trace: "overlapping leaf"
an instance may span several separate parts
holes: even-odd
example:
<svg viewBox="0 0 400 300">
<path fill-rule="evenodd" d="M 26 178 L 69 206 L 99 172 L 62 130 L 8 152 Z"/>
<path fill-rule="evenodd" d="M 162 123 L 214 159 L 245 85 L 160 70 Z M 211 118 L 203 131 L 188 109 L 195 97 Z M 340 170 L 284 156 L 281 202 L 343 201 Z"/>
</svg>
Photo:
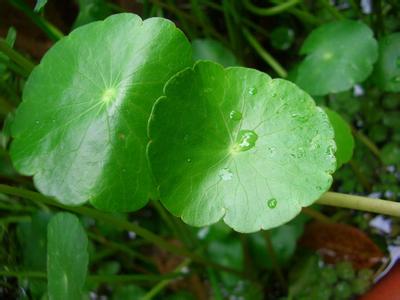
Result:
<svg viewBox="0 0 400 300">
<path fill-rule="evenodd" d="M 180 216 L 188 224 L 199 226 L 215 223 L 221 218 L 237 231 L 250 232 L 275 227 L 287 222 L 300 212 L 301 207 L 309 205 L 328 189 L 332 181 L 331 174 L 335 169 L 333 130 L 325 113 L 316 106 L 310 96 L 288 81 L 271 78 L 265 74 L 255 70 L 237 67 L 224 69 L 219 65 L 209 62 L 200 62 L 192 69 L 188 69 L 174 76 L 165 87 L 165 97 L 160 98 L 155 105 L 149 124 L 150 143 L 148 149 L 149 158 L 157 181 L 162 202 L 173 214 Z"/>
</svg>

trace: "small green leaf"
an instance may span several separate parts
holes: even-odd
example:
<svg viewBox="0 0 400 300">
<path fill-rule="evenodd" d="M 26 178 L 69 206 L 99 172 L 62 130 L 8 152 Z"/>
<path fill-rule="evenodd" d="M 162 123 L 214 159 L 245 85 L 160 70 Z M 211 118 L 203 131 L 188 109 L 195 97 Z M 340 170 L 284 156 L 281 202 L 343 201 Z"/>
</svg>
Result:
<svg viewBox="0 0 400 300">
<path fill-rule="evenodd" d="M 394 92 L 400 92 L 400 31 L 389 35 L 383 38 L 379 42 L 379 57 L 377 63 L 375 67 L 374 76 L 374 80 L 379 87 L 385 91 Z"/>
<path fill-rule="evenodd" d="M 192 41 L 193 55 L 193 60 L 210 60 L 221 64 L 225 66 L 234 66 L 239 64 L 233 53 L 228 49 L 224 47 L 221 43 L 215 40 L 209 39 L 197 39 Z"/>
<path fill-rule="evenodd" d="M 11 156 L 18 171 L 26 175 L 34 175 L 35 186 L 44 194 L 54 197 L 66 205 L 78 205 L 90 200 L 95 207 L 112 211 L 131 211 L 144 206 L 155 189 L 146 159 L 145 149 L 148 141 L 146 127 L 153 103 L 162 93 L 163 85 L 173 74 L 192 63 L 190 44 L 181 32 L 169 21 L 159 18 L 149 19 L 143 22 L 138 16 L 131 14 L 120 14 L 76 29 L 69 36 L 62 39 L 46 54 L 41 63 L 32 73 L 25 87 L 22 104 L 18 108 L 12 127 L 14 139 L 11 148 Z"/>
<path fill-rule="evenodd" d="M 169 80 L 165 88 L 165 97 L 160 98 L 154 107 L 149 123 L 149 134 L 151 138 L 148 148 L 148 154 L 159 188 L 162 203 L 175 215 L 179 216 L 189 225 L 200 226 L 212 224 L 223 218 L 228 225 L 239 232 L 251 232 L 278 226 L 294 218 L 300 212 L 301 207 L 310 205 L 330 187 L 332 180 L 331 174 L 335 169 L 333 130 L 325 113 L 317 107 L 311 97 L 290 82 L 279 79 L 272 80 L 269 76 L 256 70 L 237 67 L 223 69 L 220 65 L 210 62 L 199 62 L 193 68 L 181 72 Z"/>
<path fill-rule="evenodd" d="M 35 12 L 40 12 L 45 5 L 47 4 L 48 0 L 36 0 L 36 3 L 34 9 Z"/>
<path fill-rule="evenodd" d="M 334 130 L 335 136 L 335 141 L 337 148 L 337 150 L 335 154 L 337 163 L 337 169 L 339 169 L 343 164 L 348 162 L 352 158 L 353 154 L 354 146 L 354 139 L 352 134 L 351 129 L 347 122 L 336 112 L 328 108 L 324 107 L 324 109 Z"/>
<path fill-rule="evenodd" d="M 373 65 L 377 58 L 378 47 L 376 41 L 373 37 L 373 33 L 368 26 L 360 22 L 349 20 L 342 20 L 323 25 L 315 30 L 308 36 L 303 45 L 300 53 L 307 56 L 298 67 L 295 82 L 312 95 L 323 95 L 331 93 L 336 93 L 350 89 L 354 84 L 362 82 L 369 76 L 373 69 Z"/>
<path fill-rule="evenodd" d="M 62 299 L 69 300 L 82 299 L 82 291 L 86 278 L 88 263 L 88 253 L 87 248 L 88 244 L 88 240 L 85 232 L 77 217 L 68 213 L 59 213 L 51 219 L 48 226 L 47 266 L 48 278 L 48 292 L 50 300 L 55 300 Z"/>
</svg>

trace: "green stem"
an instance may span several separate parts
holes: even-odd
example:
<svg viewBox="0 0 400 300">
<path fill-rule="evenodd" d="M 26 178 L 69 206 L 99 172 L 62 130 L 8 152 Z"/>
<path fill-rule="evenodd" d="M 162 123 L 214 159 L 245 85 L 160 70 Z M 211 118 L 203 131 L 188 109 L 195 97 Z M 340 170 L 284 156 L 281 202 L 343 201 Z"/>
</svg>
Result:
<svg viewBox="0 0 400 300">
<path fill-rule="evenodd" d="M 356 176 L 358 180 L 365 190 L 369 192 L 372 190 L 372 187 L 368 179 L 363 173 L 360 169 L 358 165 L 355 160 L 350 160 L 348 163 Z"/>
<path fill-rule="evenodd" d="M 365 135 L 361 132 L 353 127 L 352 128 L 352 132 L 355 137 L 359 139 L 359 141 L 363 143 L 378 159 L 381 163 L 382 161 L 380 151 L 376 145 Z"/>
<path fill-rule="evenodd" d="M 51 40 L 56 41 L 58 40 L 64 36 L 62 32 L 52 24 L 46 20 L 40 15 L 32 11 L 32 9 L 22 0 L 9 0 L 10 3 L 20 10 L 30 18 L 32 22 L 36 24 Z"/>
<path fill-rule="evenodd" d="M 93 283 L 119 283 L 130 282 L 151 281 L 168 280 L 172 280 L 178 277 L 182 277 L 182 273 L 170 273 L 162 275 L 154 274 L 144 274 L 108 275 L 90 275 L 87 277 L 87 281 Z M 0 276 L 22 278 L 26 277 L 29 278 L 35 278 L 46 279 L 47 277 L 46 272 L 26 271 L 5 271 L 0 271 Z"/>
<path fill-rule="evenodd" d="M 28 74 L 32 71 L 35 66 L 35 64 L 30 61 L 26 58 L 10 47 L 6 41 L 4 39 L 0 38 L 0 52 L 2 52 L 3 53 L 18 65 L 25 70 Z"/>
<path fill-rule="evenodd" d="M 161 218 L 166 224 L 176 237 L 187 245 L 188 245 L 188 242 L 187 237 L 184 236 L 172 216 L 168 213 L 166 211 L 162 205 L 156 200 L 157 201 L 152 201 L 152 204 L 160 216 Z"/>
<path fill-rule="evenodd" d="M 132 257 L 137 258 L 149 264 L 150 264 L 154 265 L 154 261 L 148 257 L 137 252 L 133 250 L 129 247 L 123 244 L 115 243 L 117 242 L 110 241 L 103 237 L 98 236 L 88 231 L 88 235 L 91 239 L 108 247 L 119 251 L 129 255 Z"/>
<path fill-rule="evenodd" d="M 218 284 L 217 276 L 216 275 L 214 270 L 210 268 L 207 268 L 208 276 L 213 293 L 213 295 L 212 295 L 214 300 L 223 300 L 223 298 L 221 290 Z"/>
<path fill-rule="evenodd" d="M 272 243 L 270 236 L 269 231 L 264 231 L 263 234 L 266 244 L 267 251 L 271 259 L 273 267 L 275 270 L 277 277 L 280 282 L 282 287 L 287 287 L 287 284 L 284 276 L 278 262 L 275 250 Z"/>
<path fill-rule="evenodd" d="M 287 77 L 287 71 L 280 65 L 278 61 L 274 59 L 272 55 L 265 50 L 258 42 L 254 36 L 246 29 L 243 29 L 243 31 L 244 35 L 250 44 L 265 62 L 267 62 L 271 67 L 279 76 L 283 78 Z"/>
<path fill-rule="evenodd" d="M 295 16 L 303 22 L 306 23 L 313 25 L 317 25 L 317 26 L 323 23 L 320 19 L 316 17 L 307 11 L 294 8 L 289 11 L 289 12 Z"/>
<path fill-rule="evenodd" d="M 29 216 L 8 216 L 10 217 L 1 218 L 0 220 L 0 224 L 5 225 L 11 223 L 29 222 L 31 221 L 31 217 Z"/>
<path fill-rule="evenodd" d="M 94 275 L 88 276 L 87 281 L 93 283 L 121 283 L 147 281 L 171 280 L 172 280 L 183 275 L 180 273 L 171 273 L 162 275 L 154 274 L 144 274 L 122 275 Z"/>
<path fill-rule="evenodd" d="M 266 8 L 262 8 L 255 5 L 250 1 L 252 0 L 244 0 L 243 3 L 246 9 L 255 14 L 263 16 L 269 16 L 278 14 L 282 13 L 296 5 L 302 1 L 300 0 L 291 0 L 287 1 L 284 3 L 277 5 L 273 7 Z"/>
<path fill-rule="evenodd" d="M 25 277 L 32 278 L 41 278 L 45 279 L 47 276 L 46 277 L 46 273 L 42 272 L 30 271 L 10 271 L 0 270 L 0 276 L 11 277 L 21 278 Z"/>
<path fill-rule="evenodd" d="M 142 300 L 151 300 L 167 286 L 174 280 L 172 279 L 167 279 L 163 280 L 156 285 L 145 295 L 140 299 Z M 182 269 L 190 264 L 190 259 L 185 259 L 174 271 L 174 273 L 177 273 L 181 271 Z"/>
<path fill-rule="evenodd" d="M 339 13 L 335 7 L 333 7 L 329 1 L 330 0 L 320 0 L 322 6 L 330 12 L 332 16 L 339 20 L 343 18 L 341 14 Z"/>
<path fill-rule="evenodd" d="M 60 208 L 69 211 L 91 217 L 95 219 L 106 223 L 121 230 L 134 231 L 137 235 L 159 247 L 176 255 L 187 257 L 195 262 L 218 269 L 218 270 L 235 274 L 239 276 L 244 276 L 240 271 L 224 266 L 215 263 L 195 254 L 184 248 L 176 246 L 166 241 L 150 231 L 136 224 L 112 216 L 112 215 L 98 211 L 98 210 L 83 206 L 77 207 L 63 205 L 39 193 L 23 189 L 0 184 L 0 193 L 17 196 L 34 201 L 35 203 L 44 204 Z"/>
<path fill-rule="evenodd" d="M 387 200 L 378 199 L 374 199 L 366 197 L 351 195 L 344 194 L 331 192 L 327 192 L 315 203 L 319 204 L 347 208 L 370 212 L 380 214 L 388 215 L 396 217 L 400 217 L 400 202 L 396 202 Z"/>
</svg>

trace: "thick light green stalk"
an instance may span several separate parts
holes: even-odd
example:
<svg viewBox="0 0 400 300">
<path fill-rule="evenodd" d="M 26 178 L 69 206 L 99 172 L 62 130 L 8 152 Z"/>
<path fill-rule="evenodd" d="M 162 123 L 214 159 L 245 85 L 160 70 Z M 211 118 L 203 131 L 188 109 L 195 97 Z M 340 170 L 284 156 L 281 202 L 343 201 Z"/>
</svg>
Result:
<svg viewBox="0 0 400 300">
<path fill-rule="evenodd" d="M 282 13 L 296 5 L 302 1 L 300 0 L 290 0 L 272 7 L 264 8 L 259 7 L 255 5 L 250 1 L 252 0 L 244 0 L 243 3 L 246 9 L 255 14 L 263 16 L 269 16 L 278 14 Z"/>
<path fill-rule="evenodd" d="M 32 71 L 35 66 L 35 64 L 30 61 L 26 58 L 10 47 L 9 45 L 4 39 L 0 38 L 0 51 L 8 57 L 14 62 L 22 68 L 28 74 Z"/>
<path fill-rule="evenodd" d="M 392 201 L 379 199 L 376 199 L 365 197 L 331 192 L 327 192 L 315 203 L 319 204 L 347 208 L 370 212 L 374 213 L 387 215 L 396 217 L 400 217 L 400 203 Z"/>
<path fill-rule="evenodd" d="M 267 62 L 271 67 L 279 76 L 283 78 L 287 77 L 287 71 L 281 66 L 277 60 L 261 46 L 257 40 L 247 29 L 243 29 L 243 31 L 244 35 L 250 44 L 265 62 Z"/>
</svg>

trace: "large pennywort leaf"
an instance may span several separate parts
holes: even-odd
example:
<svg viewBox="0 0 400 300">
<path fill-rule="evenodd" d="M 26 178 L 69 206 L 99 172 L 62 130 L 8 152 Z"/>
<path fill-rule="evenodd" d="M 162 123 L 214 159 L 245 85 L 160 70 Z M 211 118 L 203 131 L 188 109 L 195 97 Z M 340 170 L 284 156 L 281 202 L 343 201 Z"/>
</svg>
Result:
<svg viewBox="0 0 400 300">
<path fill-rule="evenodd" d="M 158 184 L 162 203 L 174 214 L 181 217 L 188 224 L 198 226 L 212 224 L 223 218 L 228 225 L 240 232 L 249 232 L 276 227 L 295 217 L 303 207 L 312 204 L 330 187 L 332 181 L 331 174 L 335 169 L 335 147 L 333 130 L 324 111 L 317 107 L 310 96 L 288 81 L 277 79 L 273 80 L 267 75 L 256 70 L 237 67 L 225 68 L 212 62 L 198 62 L 194 68 L 180 72 L 169 81 L 165 88 L 165 97 L 160 98 L 155 105 L 149 123 L 149 133 L 151 141 L 148 147 L 148 155 Z"/>
<path fill-rule="evenodd" d="M 150 194 L 154 189 L 145 154 L 147 142 L 146 125 L 153 103 L 161 95 L 164 83 L 174 74 L 191 63 L 191 46 L 183 34 L 169 21 L 157 17 L 143 21 L 134 14 L 120 14 L 79 28 L 56 44 L 45 56 L 39 66 L 34 70 L 26 84 L 22 103 L 18 109 L 12 129 L 14 140 L 10 151 L 16 168 L 25 175 L 33 175 L 36 186 L 44 194 L 55 197 L 62 203 L 72 205 L 80 204 L 90 200 L 96 207 L 113 211 L 127 211 L 137 209 L 145 205 Z"/>
</svg>

